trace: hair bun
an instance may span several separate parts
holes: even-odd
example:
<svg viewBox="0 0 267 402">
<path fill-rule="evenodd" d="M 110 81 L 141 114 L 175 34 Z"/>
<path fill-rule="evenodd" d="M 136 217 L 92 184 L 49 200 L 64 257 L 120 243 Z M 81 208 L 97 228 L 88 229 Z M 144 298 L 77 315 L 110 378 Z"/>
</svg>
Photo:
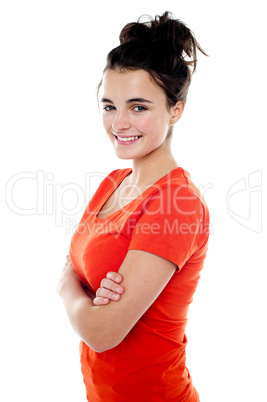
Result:
<svg viewBox="0 0 267 402">
<path fill-rule="evenodd" d="M 150 16 L 144 15 L 139 18 L 137 22 L 129 23 L 122 29 L 119 39 L 121 44 L 132 42 L 137 42 L 141 45 L 145 45 L 149 47 L 150 53 L 154 51 L 158 53 L 158 58 L 162 57 L 166 60 L 169 56 L 172 60 L 168 66 L 175 64 L 173 59 L 182 58 L 187 65 L 189 66 L 193 65 L 193 71 L 195 70 L 197 61 L 196 56 L 196 52 L 198 48 L 204 55 L 205 53 L 200 47 L 191 31 L 182 21 L 175 19 L 172 13 L 166 11 L 162 16 L 156 15 L 154 20 Z M 141 22 L 145 17 L 148 21 Z M 187 59 L 194 59 L 192 60 L 185 60 Z"/>
<path fill-rule="evenodd" d="M 130 41 L 147 41 L 147 40 L 150 36 L 150 31 L 149 27 L 145 24 L 139 23 L 140 22 L 128 23 L 121 31 L 119 39 L 121 44 L 124 44 Z"/>
<path fill-rule="evenodd" d="M 122 30 L 120 34 L 120 45 L 110 51 L 107 57 L 107 63 L 104 71 L 108 69 L 134 70 L 143 69 L 148 72 L 158 85 L 165 91 L 168 101 L 168 105 L 172 106 L 179 100 L 186 102 L 187 94 L 191 79 L 191 75 L 195 71 L 197 62 L 196 54 L 198 49 L 206 55 L 199 45 L 190 29 L 181 21 L 174 18 L 170 12 L 166 11 L 162 16 L 156 15 L 155 20 L 146 15 L 140 17 L 137 22 L 128 23 Z"/>
</svg>

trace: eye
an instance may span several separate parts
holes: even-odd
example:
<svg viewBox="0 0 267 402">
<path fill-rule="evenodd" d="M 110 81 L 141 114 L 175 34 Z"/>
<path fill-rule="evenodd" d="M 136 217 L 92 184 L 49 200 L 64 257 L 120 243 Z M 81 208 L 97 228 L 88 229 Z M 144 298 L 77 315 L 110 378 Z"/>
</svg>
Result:
<svg viewBox="0 0 267 402">
<path fill-rule="evenodd" d="M 142 112 L 147 110 L 147 108 L 143 106 L 142 106 L 138 105 L 140 106 L 136 106 L 132 109 L 137 112 Z"/>
<path fill-rule="evenodd" d="M 114 108 L 116 107 L 109 105 L 105 106 L 103 108 L 104 111 L 108 112 L 116 109 Z"/>
</svg>

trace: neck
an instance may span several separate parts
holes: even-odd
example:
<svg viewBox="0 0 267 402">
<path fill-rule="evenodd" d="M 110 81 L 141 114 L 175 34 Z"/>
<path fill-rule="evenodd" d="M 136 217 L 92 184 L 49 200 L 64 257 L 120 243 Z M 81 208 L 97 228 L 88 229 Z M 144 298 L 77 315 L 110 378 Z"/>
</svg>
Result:
<svg viewBox="0 0 267 402">
<path fill-rule="evenodd" d="M 129 177 L 131 184 L 142 186 L 143 185 L 148 185 L 152 184 L 168 173 L 169 171 L 174 169 L 178 167 L 178 164 L 174 158 L 171 151 L 170 147 L 166 147 L 162 148 L 161 146 L 149 154 L 137 159 L 133 160 L 132 174 Z"/>
</svg>

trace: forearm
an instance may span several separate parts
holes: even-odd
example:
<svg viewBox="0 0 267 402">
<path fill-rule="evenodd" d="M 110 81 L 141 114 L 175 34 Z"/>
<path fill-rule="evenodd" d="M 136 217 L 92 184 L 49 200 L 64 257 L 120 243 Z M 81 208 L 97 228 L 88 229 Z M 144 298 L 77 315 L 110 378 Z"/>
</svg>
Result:
<svg viewBox="0 0 267 402">
<path fill-rule="evenodd" d="M 58 283 L 57 291 L 63 301 L 70 323 L 75 331 L 89 347 L 98 352 L 102 352 L 116 346 L 123 338 L 126 335 L 120 326 L 115 325 L 115 319 L 118 315 L 116 308 L 117 303 L 105 303 L 108 305 L 94 304 L 95 298 L 94 294 L 84 287 L 84 285 L 74 269 L 71 263 L 69 256 L 67 256 L 65 265 Z M 111 286 L 108 281 L 108 288 L 117 289 L 114 282 Z M 128 314 L 127 310 L 124 310 L 124 315 L 123 320 Z M 121 282 L 122 278 L 116 277 L 116 282 Z M 120 286 L 119 292 L 123 293 L 124 289 Z M 112 298 L 113 292 L 106 294 Z M 113 272 L 111 278 L 115 277 Z M 115 295 L 115 300 L 119 299 Z"/>
<path fill-rule="evenodd" d="M 69 320 L 74 330 L 85 343 L 91 348 L 97 352 L 102 352 L 115 346 L 116 346 L 116 342 L 112 329 L 114 325 L 114 321 L 111 316 L 105 308 L 109 306 L 94 306 L 91 298 L 89 297 L 79 281 L 72 280 L 64 284 L 59 291 L 59 293 L 63 301 L 67 314 Z"/>
<path fill-rule="evenodd" d="M 93 303 L 91 299 L 78 281 L 70 281 L 64 284 L 59 291 L 59 293 L 63 301 L 67 315 L 71 325 L 76 333 L 92 348 L 94 341 L 92 338 L 94 324 L 93 311 Z"/>
</svg>

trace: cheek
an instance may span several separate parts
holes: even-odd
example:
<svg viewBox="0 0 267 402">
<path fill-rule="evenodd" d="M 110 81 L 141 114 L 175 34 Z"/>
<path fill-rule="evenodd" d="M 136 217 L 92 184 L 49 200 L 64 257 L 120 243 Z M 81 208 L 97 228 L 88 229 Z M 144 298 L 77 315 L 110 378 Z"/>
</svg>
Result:
<svg viewBox="0 0 267 402">
<path fill-rule="evenodd" d="M 160 138 L 165 136 L 169 126 L 168 125 L 168 119 L 167 119 L 163 116 L 159 114 L 157 114 L 152 117 L 147 119 L 143 121 L 140 128 L 144 133 L 149 134 L 156 140 Z"/>
<path fill-rule="evenodd" d="M 150 117 L 139 119 L 141 120 L 136 120 L 135 124 L 139 131 L 148 134 L 153 133 L 155 130 L 155 118 L 154 118 L 150 116 Z"/>
<path fill-rule="evenodd" d="M 105 131 L 109 131 L 112 125 L 112 118 L 111 120 L 110 116 L 104 115 L 102 115 L 102 119 L 101 117 L 103 128 L 104 126 Z"/>
</svg>

